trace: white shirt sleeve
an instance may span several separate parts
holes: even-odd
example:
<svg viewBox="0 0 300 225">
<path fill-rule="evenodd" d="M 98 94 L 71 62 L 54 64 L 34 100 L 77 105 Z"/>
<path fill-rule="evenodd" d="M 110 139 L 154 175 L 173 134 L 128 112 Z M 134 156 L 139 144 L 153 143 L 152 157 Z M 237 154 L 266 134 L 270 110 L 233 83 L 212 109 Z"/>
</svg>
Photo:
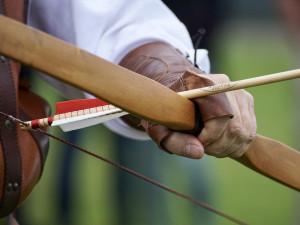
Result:
<svg viewBox="0 0 300 225">
<path fill-rule="evenodd" d="M 96 55 L 117 64 L 127 53 L 139 46 L 151 42 L 160 41 L 168 43 L 180 50 L 184 54 L 188 54 L 193 57 L 193 47 L 188 33 L 185 27 L 167 7 L 159 0 L 74 0 L 70 1 L 64 0 L 53 0 L 49 1 L 31 0 L 29 8 L 28 24 L 75 45 Z M 148 139 L 147 135 L 128 126 L 119 119 L 105 123 L 107 127 L 116 132 L 125 136 L 137 139 Z M 91 97 L 91 96 L 77 89 L 46 76 L 44 76 L 47 81 L 54 86 L 69 98 L 74 98 Z M 208 72 L 209 68 L 209 63 L 206 50 L 198 51 L 198 65 L 204 70 Z"/>
</svg>

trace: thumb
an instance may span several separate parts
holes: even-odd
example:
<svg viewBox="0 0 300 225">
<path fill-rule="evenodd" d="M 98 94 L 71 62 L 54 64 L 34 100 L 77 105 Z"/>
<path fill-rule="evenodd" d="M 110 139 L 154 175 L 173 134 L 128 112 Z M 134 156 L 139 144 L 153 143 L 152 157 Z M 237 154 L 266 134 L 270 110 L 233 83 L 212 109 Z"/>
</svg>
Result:
<svg viewBox="0 0 300 225">
<path fill-rule="evenodd" d="M 198 159 L 202 158 L 204 154 L 204 147 L 196 137 L 192 135 L 177 132 L 173 132 L 172 134 L 167 137 L 163 140 L 162 144 L 164 147 L 166 149 L 171 153 L 181 156 L 188 157 L 186 158 Z"/>
</svg>

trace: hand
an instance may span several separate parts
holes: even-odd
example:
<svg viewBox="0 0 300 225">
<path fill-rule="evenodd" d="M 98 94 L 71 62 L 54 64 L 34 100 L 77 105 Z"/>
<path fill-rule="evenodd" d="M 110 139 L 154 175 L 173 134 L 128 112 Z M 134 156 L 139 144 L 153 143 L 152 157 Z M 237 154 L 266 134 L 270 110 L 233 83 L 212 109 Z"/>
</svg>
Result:
<svg viewBox="0 0 300 225">
<path fill-rule="evenodd" d="M 256 130 L 256 121 L 253 108 L 254 105 L 252 96 L 244 90 L 219 94 L 193 99 L 194 102 L 200 113 L 202 121 L 204 121 L 204 127 L 197 137 L 183 133 L 179 133 L 161 125 L 155 125 L 143 120 L 141 122 L 150 137 L 157 143 L 159 147 L 171 153 L 186 157 L 198 159 L 202 157 L 204 153 L 218 157 L 223 157 L 227 156 L 236 157 L 241 156 L 246 150 L 251 141 L 254 139 Z M 225 75 L 206 75 L 200 70 L 196 68 L 180 53 L 173 47 L 165 43 L 157 42 L 153 42 L 139 47 L 127 54 L 120 63 L 120 65 L 156 81 L 177 92 L 228 82 L 229 78 Z M 135 127 L 138 123 L 128 123 Z M 201 128 L 198 124 L 196 127 Z"/>
<path fill-rule="evenodd" d="M 204 127 L 200 134 L 196 137 L 192 135 L 176 132 L 171 133 L 168 137 L 163 140 L 162 145 L 170 152 L 182 156 L 195 159 L 200 159 L 206 152 L 206 154 L 218 157 L 240 157 L 245 152 L 252 141 L 254 140 L 256 132 L 256 120 L 254 112 L 254 101 L 252 96 L 247 92 L 243 90 L 227 92 L 226 94 L 233 112 L 234 117 L 231 119 L 227 116 L 210 119 L 204 123 Z M 226 75 L 200 75 L 211 80 L 216 84 L 228 82 L 230 81 Z"/>
</svg>

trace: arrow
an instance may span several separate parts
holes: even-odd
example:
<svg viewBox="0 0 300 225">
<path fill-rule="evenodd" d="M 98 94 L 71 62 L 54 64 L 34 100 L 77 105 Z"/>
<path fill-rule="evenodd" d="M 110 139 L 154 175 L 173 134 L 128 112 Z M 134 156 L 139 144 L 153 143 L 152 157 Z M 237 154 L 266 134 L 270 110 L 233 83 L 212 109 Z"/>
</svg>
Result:
<svg viewBox="0 0 300 225">
<path fill-rule="evenodd" d="M 26 122 L 29 126 L 22 126 L 22 130 L 40 128 L 48 126 L 60 126 L 62 130 L 66 132 L 91 126 L 105 122 L 122 116 L 129 113 L 99 99 L 83 99 L 81 100 L 76 100 L 61 102 L 56 104 L 56 114 L 52 117 L 29 121 Z M 261 76 L 237 81 L 224 83 L 197 89 L 180 92 L 178 94 L 186 98 L 191 99 L 231 91 L 277 82 L 298 78 L 300 77 L 300 69 Z"/>
</svg>

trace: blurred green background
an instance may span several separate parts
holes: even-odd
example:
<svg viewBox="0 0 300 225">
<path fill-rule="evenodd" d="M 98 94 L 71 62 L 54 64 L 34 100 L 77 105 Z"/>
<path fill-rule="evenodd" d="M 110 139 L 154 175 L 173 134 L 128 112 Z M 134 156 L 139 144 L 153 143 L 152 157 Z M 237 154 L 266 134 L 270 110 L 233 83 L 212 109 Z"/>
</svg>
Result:
<svg viewBox="0 0 300 225">
<path fill-rule="evenodd" d="M 107 164 L 73 150 L 67 149 L 58 142 L 51 140 L 51 146 L 42 178 L 19 212 L 23 224 L 39 225 L 68 224 L 193 224 L 233 224 L 233 223 L 142 181 L 121 172 Z M 160 151 L 150 142 L 127 141 L 116 136 L 101 125 L 100 125 L 69 134 L 64 134 L 57 128 L 51 128 L 51 133 L 71 140 L 83 147 L 108 158 L 122 163 L 175 189 L 198 198 L 218 209 L 250 224 L 300 224 L 299 212 L 300 204 L 300 197 L 297 192 L 262 176 L 229 159 L 218 159 L 206 156 L 201 160 L 186 160 Z M 271 1 L 227 1 L 231 7 L 220 8 L 227 13 L 226 19 L 215 29 L 210 41 L 210 53 L 213 73 L 226 73 L 233 81 L 298 68 L 300 59 L 297 48 L 291 37 L 281 17 Z M 293 80 L 284 82 L 247 89 L 254 97 L 258 128 L 258 133 L 280 141 L 299 150 L 298 115 L 299 103 L 297 94 L 300 82 Z M 49 101 L 54 109 L 55 103 L 64 99 L 44 82 L 36 78 L 34 85 L 35 90 Z M 67 181 L 67 190 L 62 186 Z"/>
</svg>

